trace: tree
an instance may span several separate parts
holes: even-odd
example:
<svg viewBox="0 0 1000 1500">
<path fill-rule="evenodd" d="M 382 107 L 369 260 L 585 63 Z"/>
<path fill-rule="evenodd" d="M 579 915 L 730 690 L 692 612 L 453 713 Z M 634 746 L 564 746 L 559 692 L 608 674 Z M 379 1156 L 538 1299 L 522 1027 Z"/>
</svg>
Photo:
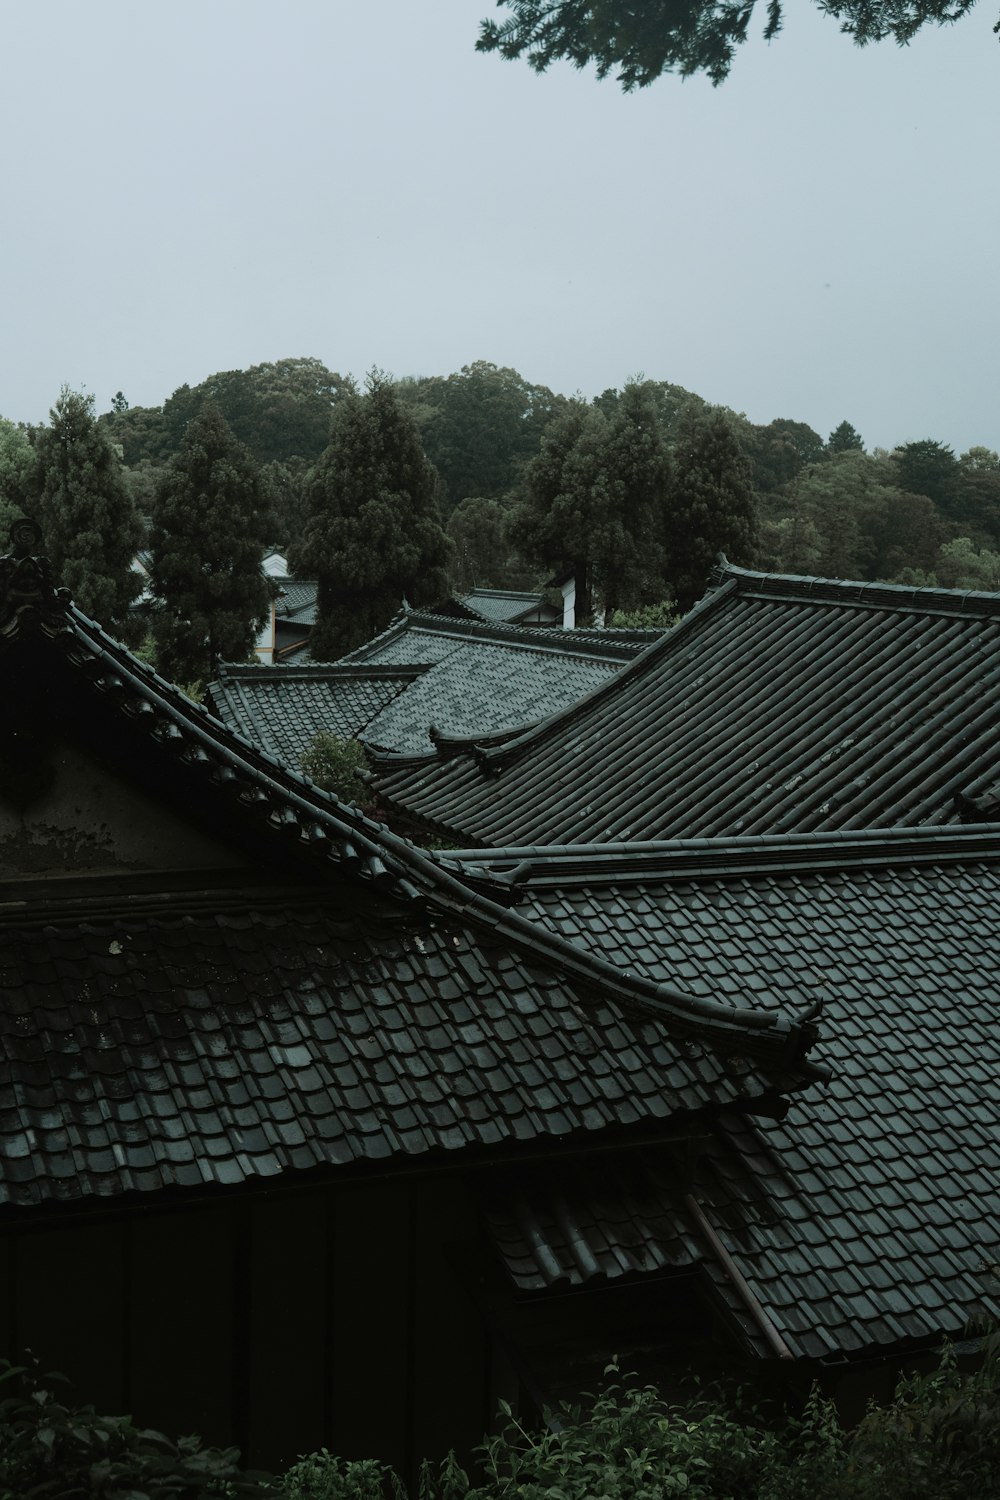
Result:
<svg viewBox="0 0 1000 1500">
<path fill-rule="evenodd" d="M 315 358 L 291 358 L 249 367 L 248 371 L 219 371 L 194 388 L 183 385 L 164 403 L 163 418 L 168 438 L 176 451 L 187 425 L 207 401 L 216 403 L 238 441 L 244 443 L 259 463 L 300 459 L 316 461 L 328 443 L 332 409 L 347 386 L 344 379 Z"/>
<path fill-rule="evenodd" d="M 458 591 L 467 592 L 476 587 L 499 588 L 513 586 L 506 575 L 509 550 L 506 533 L 506 513 L 499 501 L 470 496 L 459 503 L 448 520 L 447 531 L 455 545 L 453 580 Z"/>
<path fill-rule="evenodd" d="M 218 409 L 209 403 L 189 425 L 181 448 L 156 491 L 151 539 L 151 586 L 157 604 L 152 621 L 159 671 L 178 683 L 209 682 L 221 660 L 246 660 L 268 611 L 270 592 L 260 568 L 263 546 L 261 484 L 257 466 L 245 447 L 236 440 Z"/>
<path fill-rule="evenodd" d="M 50 416 L 50 425 L 37 433 L 35 449 L 38 516 L 48 554 L 61 583 L 69 589 L 79 608 L 119 635 L 129 633 L 129 607 L 140 591 L 141 581 L 131 566 L 142 537 L 141 521 L 114 449 L 95 419 L 93 398 L 64 386 Z"/>
<path fill-rule="evenodd" d="M 331 426 L 330 444 L 306 480 L 307 523 L 303 541 L 289 552 L 290 564 L 299 575 L 318 579 L 318 619 L 310 642 L 313 659 L 335 659 L 384 629 L 405 598 L 415 604 L 433 602 L 447 592 L 451 546 L 441 526 L 436 471 L 424 453 L 414 421 L 387 376 L 376 371 L 369 376 L 365 395 L 353 390 L 338 402 Z"/>
<path fill-rule="evenodd" d="M 579 69 L 595 63 L 598 80 L 614 75 L 625 92 L 648 85 L 667 72 L 687 77 L 704 72 L 716 86 L 728 76 L 737 47 L 746 42 L 754 0 L 638 0 L 625 6 L 621 0 L 497 0 L 498 7 L 514 11 L 507 19 L 482 21 L 476 50 L 498 53 L 509 61 L 523 57 L 541 74 L 556 60 L 567 60 Z M 890 37 L 905 45 L 925 24 L 953 22 L 970 10 L 975 0 L 816 0 L 822 10 L 840 21 L 841 29 L 861 45 Z M 782 0 L 768 0 L 764 38 L 772 40 L 782 27 Z"/>
<path fill-rule="evenodd" d="M 864 448 L 863 440 L 852 424 L 845 420 L 830 434 L 826 445 L 828 452 L 833 453 L 856 450 L 863 452 Z"/>
<path fill-rule="evenodd" d="M 11 525 L 25 514 L 29 501 L 34 460 L 34 451 L 25 429 L 0 417 L 0 549 L 6 551 Z"/>
<path fill-rule="evenodd" d="M 665 591 L 663 543 L 665 509 L 671 481 L 671 460 L 661 432 L 655 394 L 647 383 L 627 383 L 607 425 L 602 459 L 605 502 L 595 520 L 594 544 L 596 577 L 603 606 L 609 611 L 631 611 L 643 605 L 662 600 Z"/>
<path fill-rule="evenodd" d="M 471 497 L 498 499 L 515 486 L 527 462 L 537 453 L 545 427 L 564 400 L 545 387 L 531 385 L 516 370 L 478 361 L 447 377 L 401 382 L 398 390 L 413 412 L 426 453 L 439 472 L 443 485 L 442 504 L 446 515 L 464 499 Z"/>
<path fill-rule="evenodd" d="M 746 564 L 753 560 L 757 535 L 757 511 L 750 461 L 742 449 L 736 418 L 722 407 L 700 409 L 692 404 L 681 416 L 674 454 L 674 480 L 667 509 L 666 574 L 682 614 L 703 595 L 716 554 L 724 551 L 732 562 Z"/>
<path fill-rule="evenodd" d="M 959 472 L 959 464 L 951 448 L 930 438 L 897 446 L 891 456 L 898 487 L 910 493 L 928 495 L 946 515 L 952 509 Z"/>
<path fill-rule="evenodd" d="M 967 535 L 972 534 L 988 542 L 1000 544 L 1000 458 L 995 451 L 978 445 L 962 454 L 958 460 L 959 468 L 955 481 L 955 490 L 951 512 L 954 525 Z"/>
<path fill-rule="evenodd" d="M 595 598 L 607 609 L 630 609 L 661 599 L 666 590 L 661 564 L 665 507 L 670 475 L 670 460 L 660 432 L 655 401 L 645 384 L 629 383 L 614 404 L 608 419 L 599 407 L 575 400 L 548 428 L 539 453 L 526 472 L 522 501 L 512 517 L 511 538 L 520 552 L 554 570 L 575 575 L 577 620 L 586 621 L 591 615 Z"/>
<path fill-rule="evenodd" d="M 1000 553 L 991 549 L 978 547 L 967 537 L 959 537 L 942 546 L 936 570 L 938 581 L 945 587 L 988 591 L 994 592 L 1000 589 Z"/>
<path fill-rule="evenodd" d="M 764 427 L 746 423 L 745 445 L 752 462 L 755 489 L 762 495 L 776 494 L 790 485 L 804 468 L 822 461 L 828 455 L 822 437 L 807 424 L 790 419 L 775 419 Z"/>
</svg>

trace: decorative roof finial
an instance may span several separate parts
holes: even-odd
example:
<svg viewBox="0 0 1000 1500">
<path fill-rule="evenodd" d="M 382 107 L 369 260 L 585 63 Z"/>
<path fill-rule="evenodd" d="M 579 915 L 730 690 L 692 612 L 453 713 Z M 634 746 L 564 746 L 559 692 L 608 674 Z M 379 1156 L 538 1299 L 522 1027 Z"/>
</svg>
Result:
<svg viewBox="0 0 1000 1500">
<path fill-rule="evenodd" d="M 34 614 L 64 612 L 71 599 L 67 589 L 55 589 L 50 561 L 37 553 L 42 539 L 41 527 L 33 520 L 23 517 L 13 523 L 10 533 L 10 553 L 0 558 L 0 628 L 5 628 L 16 618 L 26 613 Z"/>
</svg>

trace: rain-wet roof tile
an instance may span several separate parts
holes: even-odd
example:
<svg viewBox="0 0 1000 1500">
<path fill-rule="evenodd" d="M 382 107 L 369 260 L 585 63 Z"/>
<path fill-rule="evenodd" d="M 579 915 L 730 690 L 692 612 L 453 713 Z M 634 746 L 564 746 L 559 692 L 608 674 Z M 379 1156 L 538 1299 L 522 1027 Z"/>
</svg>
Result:
<svg viewBox="0 0 1000 1500">
<path fill-rule="evenodd" d="M 1000 595 L 764 575 L 723 565 L 716 586 L 680 625 L 604 686 L 520 735 L 443 759 L 430 756 L 381 757 L 376 786 L 383 804 L 462 844 L 581 843 L 933 824 L 985 817 L 982 801 L 997 780 L 995 756 L 1000 710 Z"/>
</svg>

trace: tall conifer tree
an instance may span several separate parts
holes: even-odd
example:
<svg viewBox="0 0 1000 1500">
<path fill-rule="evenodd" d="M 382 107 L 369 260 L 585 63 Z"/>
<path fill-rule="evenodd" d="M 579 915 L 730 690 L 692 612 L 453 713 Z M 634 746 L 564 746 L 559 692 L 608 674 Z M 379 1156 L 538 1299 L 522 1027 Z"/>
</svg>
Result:
<svg viewBox="0 0 1000 1500">
<path fill-rule="evenodd" d="M 209 402 L 188 425 L 182 446 L 157 489 L 151 538 L 153 592 L 158 605 L 152 621 L 159 667 L 163 674 L 181 683 L 208 682 L 222 660 L 243 661 L 250 653 L 269 606 L 270 590 L 261 570 L 264 518 L 260 472 L 248 450 L 236 440 L 218 408 Z"/>
<path fill-rule="evenodd" d="M 121 635 L 129 632 L 129 606 L 141 589 L 141 580 L 131 566 L 142 537 L 142 524 L 116 454 L 94 417 L 93 398 L 64 387 L 50 415 L 51 425 L 39 432 L 36 439 L 38 518 L 43 530 L 45 547 L 60 582 L 69 589 L 77 605 L 111 631 Z"/>
<path fill-rule="evenodd" d="M 318 579 L 318 619 L 310 642 L 313 660 L 335 659 L 384 629 L 405 599 L 414 604 L 434 602 L 448 592 L 448 565 L 452 546 L 441 525 L 437 473 L 424 453 L 414 420 L 385 375 L 373 371 L 364 394 L 355 391 L 341 398 L 334 411 L 329 445 L 305 484 L 309 518 L 302 543 L 290 551 L 290 563 L 297 574 Z"/>
<path fill-rule="evenodd" d="M 757 532 L 756 498 L 753 487 L 751 465 L 742 448 L 735 420 L 724 408 L 689 406 L 681 416 L 674 453 L 674 474 L 666 533 L 667 573 L 679 609 L 684 613 L 704 594 L 717 553 L 724 551 L 732 562 L 745 565 L 753 562 Z"/>
<path fill-rule="evenodd" d="M 602 407 L 575 400 L 547 429 L 539 455 L 528 468 L 523 489 L 524 499 L 513 518 L 510 536 L 521 552 L 557 570 L 575 574 L 577 623 L 586 622 L 595 603 L 609 609 L 629 610 L 663 598 L 662 553 L 665 502 L 669 491 L 670 458 L 662 438 L 654 393 L 646 383 L 628 383 L 605 417 Z"/>
</svg>

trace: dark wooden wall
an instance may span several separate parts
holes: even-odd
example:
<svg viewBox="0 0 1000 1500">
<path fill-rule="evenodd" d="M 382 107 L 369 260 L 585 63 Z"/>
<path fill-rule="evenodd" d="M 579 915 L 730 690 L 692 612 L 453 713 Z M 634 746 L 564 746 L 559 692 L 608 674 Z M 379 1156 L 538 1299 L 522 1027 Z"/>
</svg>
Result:
<svg viewBox="0 0 1000 1500">
<path fill-rule="evenodd" d="M 280 1472 L 300 1454 L 324 1446 L 350 1457 L 377 1456 L 410 1473 L 421 1456 L 440 1458 L 452 1444 L 468 1449 L 481 1439 L 500 1397 L 516 1395 L 515 1381 L 455 1267 L 476 1243 L 475 1218 L 455 1176 L 267 1193 L 168 1210 L 140 1205 L 129 1216 L 99 1216 L 38 1227 L 10 1222 L 0 1236 L 0 1351 L 18 1360 L 28 1346 L 43 1364 L 71 1376 L 75 1398 L 177 1435 L 197 1431 L 210 1443 L 237 1443 L 254 1464 Z"/>
</svg>

